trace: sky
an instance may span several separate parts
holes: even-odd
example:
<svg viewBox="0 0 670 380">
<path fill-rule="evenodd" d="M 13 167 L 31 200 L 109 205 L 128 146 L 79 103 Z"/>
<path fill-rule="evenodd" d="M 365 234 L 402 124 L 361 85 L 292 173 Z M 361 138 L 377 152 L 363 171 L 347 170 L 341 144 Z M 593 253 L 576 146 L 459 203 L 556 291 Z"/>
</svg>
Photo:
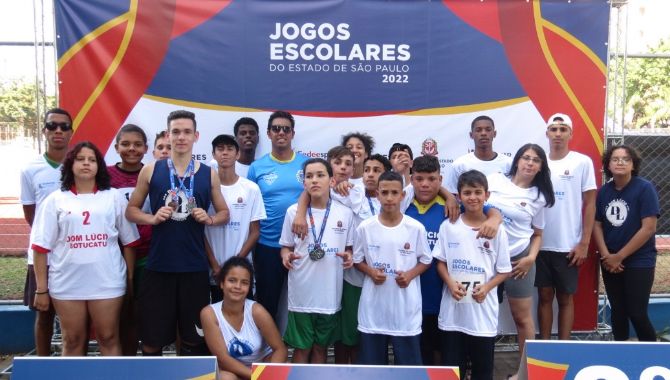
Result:
<svg viewBox="0 0 670 380">
<path fill-rule="evenodd" d="M 0 0 L 0 41 L 21 41 L 32 42 L 35 38 L 35 27 L 33 5 L 37 6 L 38 25 L 42 25 L 42 17 L 41 10 L 44 9 L 44 32 L 46 41 L 54 41 L 53 18 L 53 0 Z M 656 44 L 662 38 L 670 38 L 670 30 L 667 26 L 667 16 L 670 12 L 670 0 L 629 0 L 626 6 L 629 17 L 628 22 L 628 53 L 640 53 L 648 51 L 647 46 Z M 40 80 L 44 77 L 47 84 L 47 92 L 51 94 L 55 91 L 56 72 L 55 59 L 55 53 L 53 47 L 38 48 L 38 56 L 36 68 L 35 48 L 31 47 L 14 47 L 0 46 L 0 82 L 8 82 L 23 78 L 28 81 L 34 81 L 37 72 Z M 41 40 L 42 28 L 38 32 L 38 40 Z"/>
</svg>

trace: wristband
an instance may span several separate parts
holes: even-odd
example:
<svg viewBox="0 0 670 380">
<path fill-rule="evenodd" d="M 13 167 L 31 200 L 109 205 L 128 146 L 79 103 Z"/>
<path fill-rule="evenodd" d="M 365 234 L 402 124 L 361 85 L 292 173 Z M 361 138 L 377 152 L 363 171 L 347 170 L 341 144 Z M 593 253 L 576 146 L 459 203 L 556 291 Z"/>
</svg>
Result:
<svg viewBox="0 0 670 380">
<path fill-rule="evenodd" d="M 35 291 L 35 293 L 34 294 L 36 295 L 47 294 L 50 292 L 47 290 L 42 292 Z"/>
</svg>

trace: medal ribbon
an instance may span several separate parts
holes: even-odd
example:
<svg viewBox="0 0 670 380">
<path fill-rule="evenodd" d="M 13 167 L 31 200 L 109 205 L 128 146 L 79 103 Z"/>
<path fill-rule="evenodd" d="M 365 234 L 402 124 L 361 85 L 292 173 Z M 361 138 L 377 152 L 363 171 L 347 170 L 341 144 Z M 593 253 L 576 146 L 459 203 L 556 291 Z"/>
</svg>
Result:
<svg viewBox="0 0 670 380">
<path fill-rule="evenodd" d="M 194 181 L 194 161 L 195 160 L 191 159 L 188 165 L 184 174 L 184 179 L 180 178 L 176 172 L 173 162 L 169 157 L 167 161 L 170 173 L 170 181 L 171 187 L 175 192 L 175 198 L 181 189 L 189 200 L 193 197 Z M 189 185 L 189 189 L 184 185 L 184 181 L 186 176 L 190 176 Z M 175 176 L 179 182 L 179 187 L 175 186 L 175 182 L 174 180 Z"/>
<path fill-rule="evenodd" d="M 375 213 L 375 210 L 373 204 L 372 200 L 371 202 L 371 197 L 367 196 L 366 197 L 368 201 L 371 212 L 371 213 L 374 217 Z"/>
<path fill-rule="evenodd" d="M 312 234 L 314 239 L 315 245 L 315 249 L 320 248 L 321 241 L 324 233 L 326 224 L 331 206 L 332 199 L 329 198 L 326 208 L 325 214 L 323 220 L 318 238 L 317 237 L 315 231 L 315 224 L 312 212 L 311 205 L 308 207 L 308 213 L 310 221 Z"/>
</svg>

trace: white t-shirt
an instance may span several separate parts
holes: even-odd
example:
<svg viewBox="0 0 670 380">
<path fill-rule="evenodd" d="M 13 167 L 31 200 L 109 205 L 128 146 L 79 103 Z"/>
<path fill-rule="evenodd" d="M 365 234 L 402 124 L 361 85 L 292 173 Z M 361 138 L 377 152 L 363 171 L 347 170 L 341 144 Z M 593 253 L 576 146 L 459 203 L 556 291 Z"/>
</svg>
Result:
<svg viewBox="0 0 670 380">
<path fill-rule="evenodd" d="M 86 300 L 115 298 L 124 295 L 126 288 L 126 266 L 118 242 L 127 246 L 138 241 L 139 234 L 135 225 L 127 220 L 124 215 L 127 203 L 123 194 L 116 189 L 112 188 L 91 194 L 76 194 L 71 191 L 56 191 L 46 198 L 36 217 L 31 235 L 32 247 L 39 252 L 50 252 L 49 281 L 49 293 L 54 299 L 73 300 Z"/>
<path fill-rule="evenodd" d="M 558 252 L 569 252 L 576 246 L 582 237 L 582 212 L 583 192 L 596 189 L 596 184 L 593 164 L 591 159 L 587 156 L 577 152 L 570 151 L 562 160 L 548 160 L 548 164 L 551 171 L 551 178 L 555 196 L 555 204 L 545 211 L 545 223 L 552 227 L 544 231 L 542 238 L 542 250 L 546 250 Z"/>
<path fill-rule="evenodd" d="M 35 214 L 36 216 L 42 203 L 49 194 L 60 189 L 61 166 L 53 167 L 46 159 L 44 155 L 40 155 L 26 165 L 21 172 L 21 183 L 20 200 L 22 205 L 36 205 Z M 29 248 L 33 245 L 31 241 L 27 250 L 27 264 L 33 265 L 33 251 Z"/>
<path fill-rule="evenodd" d="M 362 221 L 370 217 L 379 213 L 381 206 L 376 197 L 372 198 L 367 197 L 362 179 L 350 179 L 350 183 L 354 185 L 349 191 L 349 196 L 343 197 L 331 189 L 331 197 L 351 209 L 354 213 L 354 225 L 353 230 L 355 230 Z M 365 275 L 357 269 L 353 267 L 344 271 L 344 280 L 353 286 L 362 287 Z"/>
<path fill-rule="evenodd" d="M 546 202 L 544 197 L 535 186 L 528 188 L 522 188 L 515 185 L 509 178 L 502 174 L 496 173 L 487 177 L 490 193 L 490 197 L 488 203 L 500 210 L 503 218 L 503 222 L 508 235 L 510 256 L 514 257 L 523 251 L 528 245 L 533 232 L 533 227 L 540 229 L 544 229 L 545 224 L 544 215 L 545 206 Z"/>
<path fill-rule="evenodd" d="M 446 264 L 450 275 L 464 284 L 468 282 L 467 290 L 470 296 L 477 280 L 481 285 L 488 282 L 499 273 L 508 273 L 512 271 L 508 249 L 508 241 L 505 229 L 501 226 L 494 239 L 476 238 L 477 232 L 467 225 L 460 218 L 454 225 L 448 221 L 443 222 L 440 227 L 438 235 L 438 240 L 433 249 L 433 256 Z M 458 302 L 452 297 L 447 285 L 443 284 L 442 298 L 438 320 L 438 326 L 441 330 L 462 332 L 472 336 L 489 337 L 496 336 L 498 321 L 498 301 L 496 288 L 490 290 L 484 302 L 480 304 L 470 298 Z"/>
<path fill-rule="evenodd" d="M 218 322 L 219 328 L 224 339 L 229 355 L 249 368 L 255 362 L 260 362 L 267 356 L 272 353 L 272 349 L 268 346 L 254 320 L 253 315 L 253 306 L 256 301 L 246 299 L 244 307 L 244 314 L 242 326 L 238 332 L 225 318 L 222 312 L 223 301 L 210 305 L 213 310 Z"/>
<path fill-rule="evenodd" d="M 383 269 L 388 277 L 382 285 L 375 285 L 370 276 L 365 277 L 359 305 L 358 318 L 358 330 L 365 333 L 398 336 L 413 336 L 421 333 L 422 313 L 422 301 L 419 275 L 413 279 L 407 288 L 400 288 L 395 281 L 395 272 L 412 270 L 419 262 L 429 265 L 432 259 L 425 228 L 422 224 L 409 216 L 403 215 L 401 222 L 395 227 L 385 227 L 379 220 L 379 216 L 372 217 L 362 222 L 356 231 L 354 250 L 354 263 L 365 261 L 369 267 Z"/>
<path fill-rule="evenodd" d="M 309 258 L 309 251 L 314 247 L 314 239 L 311 225 L 305 239 L 301 239 L 291 232 L 291 227 L 297 211 L 297 203 L 290 206 L 287 211 L 279 244 L 285 247 L 294 247 L 294 253 L 302 257 L 293 261 L 293 268 L 288 272 L 288 310 L 294 312 L 328 314 L 333 314 L 341 309 L 341 302 L 343 278 L 343 260 L 335 254 L 344 251 L 347 246 L 353 246 L 354 226 L 353 212 L 347 207 L 336 201 L 332 201 L 330 210 L 321 242 L 321 248 L 325 251 L 325 255 L 322 259 L 315 261 Z M 320 233 L 326 209 L 312 209 L 315 226 L 315 233 L 317 237 Z M 306 216 L 308 224 L 310 219 Z"/>
<path fill-rule="evenodd" d="M 349 196 L 343 197 L 331 190 L 331 196 L 353 210 L 355 215 L 355 229 L 363 221 L 377 215 L 381 212 L 381 204 L 376 197 L 367 197 L 364 185 L 361 179 L 351 179 L 350 182 L 355 186 L 349 190 Z M 362 287 L 364 282 L 365 274 L 352 267 L 346 270 L 344 274 L 344 279 L 350 284 L 358 287 Z M 405 196 L 401 202 L 400 209 L 403 214 L 406 211 L 414 198 L 414 187 L 410 184 L 404 188 Z"/>
<path fill-rule="evenodd" d="M 493 160 L 486 161 L 478 159 L 472 151 L 455 159 L 451 166 L 445 179 L 444 180 L 445 184 L 443 185 L 452 193 L 456 195 L 458 179 L 461 174 L 469 170 L 477 170 L 488 176 L 489 174 L 500 173 L 505 174 L 509 173 L 512 163 L 512 158 L 502 154 L 498 154 Z"/>
<path fill-rule="evenodd" d="M 247 178 L 248 174 L 249 167 L 250 165 L 243 164 L 236 160 L 235 165 L 235 170 L 237 175 L 241 177 Z"/>
<path fill-rule="evenodd" d="M 227 186 L 222 184 L 220 188 L 229 210 L 230 214 L 229 222 L 224 225 L 205 227 L 205 235 L 220 266 L 227 259 L 238 254 L 249 235 L 250 222 L 261 220 L 266 218 L 265 208 L 260 190 L 257 184 L 247 179 L 240 176 L 235 184 Z M 215 212 L 213 205 L 210 205 L 209 214 L 214 216 Z M 248 256 L 250 260 L 252 256 Z"/>
</svg>

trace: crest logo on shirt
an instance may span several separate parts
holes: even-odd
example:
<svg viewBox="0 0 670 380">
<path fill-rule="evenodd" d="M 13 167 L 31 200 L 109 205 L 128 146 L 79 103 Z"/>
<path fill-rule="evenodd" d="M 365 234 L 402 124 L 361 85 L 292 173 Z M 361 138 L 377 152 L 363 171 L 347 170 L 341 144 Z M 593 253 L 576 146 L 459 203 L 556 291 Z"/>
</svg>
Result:
<svg viewBox="0 0 670 380">
<path fill-rule="evenodd" d="M 298 182 L 302 184 L 304 181 L 304 174 L 302 169 L 296 173 L 296 178 Z"/>
<path fill-rule="evenodd" d="M 527 203 L 526 202 L 522 202 L 519 204 L 523 207 L 526 207 Z"/>
<path fill-rule="evenodd" d="M 564 175 L 567 176 L 571 173 L 570 172 L 567 168 L 564 172 Z"/>
<path fill-rule="evenodd" d="M 403 249 L 399 249 L 399 252 L 401 256 L 408 256 L 414 253 L 411 249 L 411 246 L 409 242 L 405 242 L 407 243 L 404 243 Z"/>
<path fill-rule="evenodd" d="M 237 199 L 237 203 L 243 203 L 243 199 L 242 197 L 238 197 Z"/>
<path fill-rule="evenodd" d="M 429 137 L 425 139 L 422 143 L 422 148 L 421 153 L 422 155 L 433 156 L 437 156 L 438 154 L 437 143 L 435 139 Z"/>
<path fill-rule="evenodd" d="M 346 228 L 343 228 L 343 222 L 340 220 L 338 220 L 335 227 L 332 228 L 333 232 L 339 235 L 343 234 L 346 232 Z"/>
<path fill-rule="evenodd" d="M 276 180 L 278 177 L 278 175 L 274 172 L 270 173 L 269 173 L 262 176 L 263 181 L 268 185 L 272 185 Z"/>
<path fill-rule="evenodd" d="M 479 251 L 483 254 L 489 255 L 493 254 L 493 252 L 490 247 L 491 245 L 488 239 L 481 238 L 477 240 L 481 243 L 478 247 Z"/>
</svg>

